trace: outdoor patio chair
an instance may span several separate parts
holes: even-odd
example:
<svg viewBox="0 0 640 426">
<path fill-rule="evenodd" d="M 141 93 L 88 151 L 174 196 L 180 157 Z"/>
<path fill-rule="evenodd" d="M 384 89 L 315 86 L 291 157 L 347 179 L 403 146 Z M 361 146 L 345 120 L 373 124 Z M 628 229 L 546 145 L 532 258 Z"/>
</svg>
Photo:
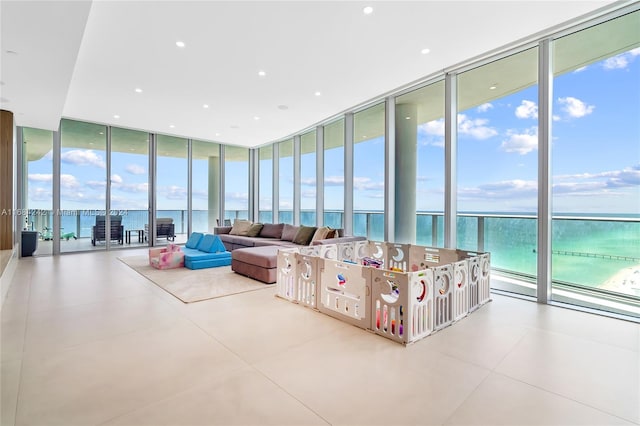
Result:
<svg viewBox="0 0 640 426">
<path fill-rule="evenodd" d="M 122 224 L 122 216 L 116 215 L 110 215 L 110 230 L 109 235 L 110 241 L 117 241 L 121 245 L 124 243 L 124 228 Z M 95 224 L 92 228 L 91 242 L 94 247 L 98 242 L 102 241 L 106 242 L 106 218 L 102 215 L 97 215 Z"/>
</svg>

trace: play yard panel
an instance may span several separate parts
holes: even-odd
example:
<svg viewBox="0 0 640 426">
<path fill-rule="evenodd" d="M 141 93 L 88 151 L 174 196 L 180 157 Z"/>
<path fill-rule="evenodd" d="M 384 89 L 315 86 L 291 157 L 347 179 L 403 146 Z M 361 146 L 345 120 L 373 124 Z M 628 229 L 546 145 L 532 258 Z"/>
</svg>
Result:
<svg viewBox="0 0 640 426">
<path fill-rule="evenodd" d="M 457 262 L 452 263 L 453 269 L 453 314 L 453 321 L 457 321 L 467 316 L 469 312 L 470 302 L 469 274 L 468 263 L 468 259 L 464 259 Z"/>
<path fill-rule="evenodd" d="M 323 259 L 320 268 L 320 291 L 318 305 L 318 311 L 364 329 L 370 329 L 371 325 L 370 296 L 371 268 L 352 263 Z"/>
<path fill-rule="evenodd" d="M 293 248 L 289 249 L 279 249 L 277 259 L 277 296 L 290 301 L 296 301 L 296 270 L 297 262 L 296 255 L 299 249 Z"/>
<path fill-rule="evenodd" d="M 406 244 L 391 243 L 387 242 L 385 251 L 386 255 L 385 264 L 385 269 L 406 272 L 410 271 L 409 267 L 410 267 L 409 263 L 410 245 Z"/>
<path fill-rule="evenodd" d="M 372 269 L 371 275 L 372 284 L 371 288 L 372 330 L 377 334 L 403 344 L 414 342 L 431 334 L 433 330 L 433 271 L 429 269 L 413 272 L 400 272 L 377 269 Z"/>
<path fill-rule="evenodd" d="M 439 330 L 452 324 L 453 320 L 453 291 L 454 269 L 451 263 L 431 268 L 433 272 L 434 288 L 434 330 Z"/>
<path fill-rule="evenodd" d="M 317 309 L 318 301 L 318 288 L 319 266 L 320 258 L 316 256 L 299 253 L 295 255 L 296 263 L 296 280 L 295 284 L 296 288 L 294 293 L 296 302 L 306 307 Z"/>
</svg>

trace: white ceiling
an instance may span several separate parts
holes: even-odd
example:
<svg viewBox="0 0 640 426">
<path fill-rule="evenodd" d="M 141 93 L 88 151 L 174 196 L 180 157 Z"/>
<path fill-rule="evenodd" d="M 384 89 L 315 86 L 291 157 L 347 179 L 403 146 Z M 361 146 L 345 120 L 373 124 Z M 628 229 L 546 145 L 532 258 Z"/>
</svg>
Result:
<svg viewBox="0 0 640 426">
<path fill-rule="evenodd" d="M 54 130 L 63 117 L 244 146 L 256 146 L 283 138 L 390 91 L 473 58 L 517 42 L 538 37 L 541 33 L 600 11 L 630 3 L 606 0 L 584 1 L 284 1 L 92 1 L 1 1 L 1 79 L 2 108 L 14 112 L 17 125 Z M 370 5 L 375 9 L 371 15 L 363 14 L 363 7 Z M 187 45 L 183 49 L 176 46 L 178 39 Z M 422 48 L 430 48 L 430 54 L 421 54 Z M 267 73 L 264 78 L 257 75 L 261 69 Z"/>
</svg>

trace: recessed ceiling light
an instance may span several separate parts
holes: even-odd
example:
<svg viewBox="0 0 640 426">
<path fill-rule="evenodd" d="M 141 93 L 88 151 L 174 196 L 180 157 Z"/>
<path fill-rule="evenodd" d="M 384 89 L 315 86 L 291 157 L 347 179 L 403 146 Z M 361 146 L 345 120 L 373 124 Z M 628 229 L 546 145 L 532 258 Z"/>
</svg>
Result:
<svg viewBox="0 0 640 426">
<path fill-rule="evenodd" d="M 404 118 L 407 120 L 410 120 L 411 118 L 412 117 L 408 116 Z"/>
<path fill-rule="evenodd" d="M 262 70 L 258 71 L 258 76 L 263 77 L 267 76 L 266 75 L 266 72 Z"/>
<path fill-rule="evenodd" d="M 426 54 L 430 53 L 430 49 L 429 48 L 425 48 L 421 50 L 421 54 Z"/>
<path fill-rule="evenodd" d="M 171 124 L 170 123 L 169 128 L 175 128 L 175 125 Z"/>
<path fill-rule="evenodd" d="M 142 89 L 140 88 L 135 88 L 135 92 L 138 93 L 142 93 Z"/>
<path fill-rule="evenodd" d="M 99 135 L 104 135 L 104 132 L 100 131 L 102 132 L 99 132 Z"/>
<path fill-rule="evenodd" d="M 215 133 L 215 136 L 220 136 L 220 133 Z"/>
<path fill-rule="evenodd" d="M 120 116 L 116 114 L 116 115 L 113 116 L 114 119 L 119 119 L 120 117 Z"/>
<path fill-rule="evenodd" d="M 89 142 L 89 145 L 94 145 L 94 143 L 93 142 Z"/>
<path fill-rule="evenodd" d="M 373 7 L 369 6 L 363 8 L 363 13 L 366 15 L 372 14 L 373 12 Z"/>
<path fill-rule="evenodd" d="M 258 120 L 260 120 L 260 117 L 258 116 L 254 116 L 253 119 L 257 121 Z"/>
<path fill-rule="evenodd" d="M 321 92 L 319 91 L 317 91 L 313 94 L 316 96 L 321 96 Z"/>
<path fill-rule="evenodd" d="M 203 108 L 205 109 L 209 108 L 209 105 L 207 104 L 203 104 Z"/>
<path fill-rule="evenodd" d="M 185 46 L 185 43 L 182 41 L 176 41 L 176 46 L 182 48 L 186 47 Z"/>
<path fill-rule="evenodd" d="M 497 87 L 497 83 L 489 87 L 490 90 L 495 90 Z"/>
</svg>

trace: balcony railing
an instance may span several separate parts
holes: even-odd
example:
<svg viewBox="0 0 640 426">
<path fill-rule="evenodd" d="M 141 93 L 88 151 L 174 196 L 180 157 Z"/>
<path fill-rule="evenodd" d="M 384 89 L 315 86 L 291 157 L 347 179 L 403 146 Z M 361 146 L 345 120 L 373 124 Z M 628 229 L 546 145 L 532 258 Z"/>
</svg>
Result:
<svg viewBox="0 0 640 426">
<path fill-rule="evenodd" d="M 637 303 L 640 299 L 640 275 L 634 279 L 625 279 L 620 274 L 626 270 L 640 266 L 640 218 L 633 217 L 553 216 L 552 221 L 552 260 L 554 285 L 596 291 L 622 294 L 631 298 Z M 535 283 L 537 272 L 537 219 L 534 215 L 520 214 L 492 214 L 464 213 L 457 216 L 457 247 L 465 250 L 485 252 L 491 252 L 493 271 L 513 277 L 521 282 Z M 444 215 L 439 212 L 419 212 L 416 217 L 417 232 L 416 243 L 420 245 L 442 247 L 444 240 Z M 384 213 L 379 211 L 356 211 L 353 216 L 354 234 L 374 240 L 382 240 L 384 235 Z M 90 238 L 96 215 L 105 212 L 70 210 L 61 215 L 61 223 L 64 233 L 73 232 L 79 238 Z M 148 220 L 148 210 L 125 210 L 112 212 L 122 216 L 124 229 L 143 229 Z M 52 212 L 48 210 L 30 210 L 29 215 L 29 225 L 32 230 L 42 231 L 52 227 Z M 187 210 L 158 210 L 157 217 L 173 217 L 177 234 L 187 234 Z M 192 231 L 211 231 L 216 224 L 210 224 L 207 210 L 193 210 L 192 215 Z M 324 212 L 324 225 L 336 228 L 343 227 L 345 212 L 330 210 Z M 225 212 L 225 219 L 248 218 L 248 210 L 231 210 Z M 315 211 L 302 210 L 302 223 L 315 224 Z M 280 222 L 292 222 L 293 212 L 289 210 L 279 213 Z M 260 211 L 260 220 L 268 222 L 272 215 L 270 211 Z"/>
</svg>

